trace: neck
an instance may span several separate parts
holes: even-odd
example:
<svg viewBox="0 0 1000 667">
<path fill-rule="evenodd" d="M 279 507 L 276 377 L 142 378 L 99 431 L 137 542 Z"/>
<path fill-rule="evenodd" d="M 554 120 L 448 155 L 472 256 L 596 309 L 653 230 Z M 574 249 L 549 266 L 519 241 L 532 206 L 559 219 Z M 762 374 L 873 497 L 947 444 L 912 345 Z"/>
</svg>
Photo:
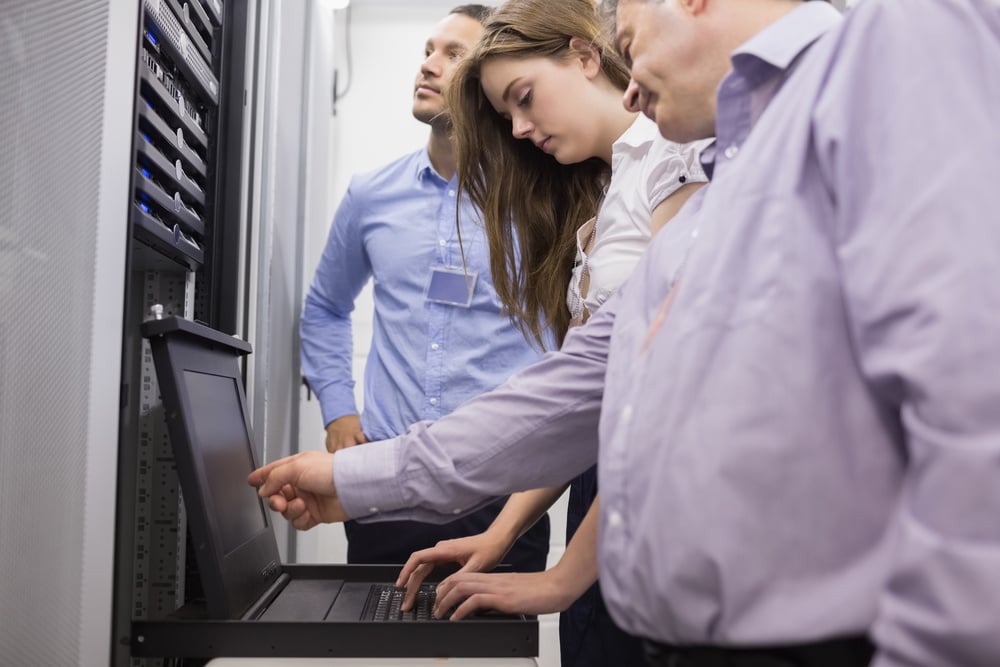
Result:
<svg viewBox="0 0 1000 667">
<path fill-rule="evenodd" d="M 726 8 L 730 29 L 729 33 L 731 37 L 726 45 L 727 49 L 727 56 L 753 37 L 794 10 L 802 6 L 802 2 L 783 0 L 753 0 L 749 2 L 743 0 L 739 2 L 727 3 Z"/>
<path fill-rule="evenodd" d="M 606 164 L 610 165 L 612 160 L 613 145 L 634 122 L 638 114 L 625 109 L 621 100 L 621 92 L 614 88 L 614 95 L 610 97 L 608 107 L 606 111 L 608 120 L 605 125 L 604 136 L 601 142 L 601 152 L 596 156 L 603 160 Z"/>
<path fill-rule="evenodd" d="M 452 140 L 448 129 L 432 125 L 428 148 L 429 159 L 434 169 L 443 179 L 450 180 L 454 175 L 457 168 L 454 144 Z"/>
</svg>

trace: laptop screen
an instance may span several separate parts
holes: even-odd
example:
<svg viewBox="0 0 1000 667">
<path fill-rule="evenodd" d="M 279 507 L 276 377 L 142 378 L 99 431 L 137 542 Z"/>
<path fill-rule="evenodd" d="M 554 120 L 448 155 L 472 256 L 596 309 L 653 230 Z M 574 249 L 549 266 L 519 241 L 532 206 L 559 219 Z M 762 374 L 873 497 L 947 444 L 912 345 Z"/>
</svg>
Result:
<svg viewBox="0 0 1000 667">
<path fill-rule="evenodd" d="M 173 317 L 143 322 L 142 333 L 149 338 L 180 483 L 208 614 L 215 618 L 238 619 L 281 575 L 281 563 L 268 509 L 246 481 L 256 462 L 256 451 L 243 391 L 240 358 L 252 351 L 249 343 L 188 320 Z"/>
<path fill-rule="evenodd" d="M 191 412 L 186 418 L 194 433 L 207 477 L 211 482 L 208 488 L 212 506 L 219 517 L 225 517 L 218 522 L 223 553 L 228 554 L 267 527 L 263 506 L 254 489 L 247 484 L 246 478 L 254 468 L 250 442 L 239 401 L 237 384 L 234 378 L 184 369 L 184 378 Z"/>
</svg>

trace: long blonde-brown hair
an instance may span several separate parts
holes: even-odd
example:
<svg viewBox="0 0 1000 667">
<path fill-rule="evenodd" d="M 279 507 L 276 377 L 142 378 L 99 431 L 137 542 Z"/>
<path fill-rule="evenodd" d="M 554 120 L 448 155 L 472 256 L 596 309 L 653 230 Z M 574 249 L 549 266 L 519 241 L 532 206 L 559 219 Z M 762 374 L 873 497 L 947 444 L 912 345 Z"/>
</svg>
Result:
<svg viewBox="0 0 1000 667">
<path fill-rule="evenodd" d="M 491 272 L 495 288 L 512 322 L 542 345 L 548 328 L 560 344 L 571 320 L 565 299 L 576 251 L 576 229 L 597 212 L 610 167 L 597 157 L 566 166 L 538 150 L 530 141 L 513 138 L 510 122 L 494 110 L 482 90 L 481 73 L 484 62 L 495 57 L 542 57 L 562 59 L 572 56 L 570 41 L 576 37 L 593 46 L 600 55 L 601 69 L 614 85 L 624 91 L 629 81 L 629 72 L 613 48 L 594 0 L 508 0 L 487 19 L 481 40 L 456 68 L 446 94 L 457 145 L 459 188 L 481 209 L 489 245 Z"/>
</svg>

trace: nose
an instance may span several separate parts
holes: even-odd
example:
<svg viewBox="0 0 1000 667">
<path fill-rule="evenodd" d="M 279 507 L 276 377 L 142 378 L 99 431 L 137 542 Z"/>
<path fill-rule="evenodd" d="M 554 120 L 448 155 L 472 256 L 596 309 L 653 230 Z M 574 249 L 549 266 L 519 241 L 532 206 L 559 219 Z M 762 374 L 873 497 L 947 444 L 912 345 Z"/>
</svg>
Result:
<svg viewBox="0 0 1000 667">
<path fill-rule="evenodd" d="M 421 65 L 420 70 L 422 75 L 426 77 L 433 77 L 440 76 L 441 70 L 437 52 L 431 52 L 425 59 Z"/>
<path fill-rule="evenodd" d="M 533 124 L 523 117 L 519 115 L 512 116 L 512 133 L 515 138 L 522 139 L 530 137 L 534 129 Z"/>
<path fill-rule="evenodd" d="M 639 102 L 639 88 L 635 80 L 630 78 L 629 83 L 623 95 L 623 105 L 626 110 L 634 112 L 639 111 L 641 108 Z"/>
</svg>

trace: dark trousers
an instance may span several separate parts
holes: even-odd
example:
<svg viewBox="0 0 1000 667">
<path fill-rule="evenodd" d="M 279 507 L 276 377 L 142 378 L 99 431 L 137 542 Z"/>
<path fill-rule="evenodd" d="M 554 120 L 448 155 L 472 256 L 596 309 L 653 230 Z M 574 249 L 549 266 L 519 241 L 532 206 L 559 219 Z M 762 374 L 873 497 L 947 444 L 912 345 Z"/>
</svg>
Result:
<svg viewBox="0 0 1000 667">
<path fill-rule="evenodd" d="M 651 667 L 868 667 L 874 653 L 874 645 L 866 637 L 848 637 L 807 644 L 752 648 L 723 648 L 707 646 L 693 646 L 677 647 L 650 641 L 644 642 L 647 665 Z"/>
<path fill-rule="evenodd" d="M 560 641 L 561 667 L 641 667 L 645 664 L 642 642 L 617 627 L 603 601 L 599 583 L 595 583 L 565 611 L 560 614 Z M 597 495 L 597 471 L 595 465 L 571 482 L 567 519 L 567 545 L 575 533 Z"/>
<path fill-rule="evenodd" d="M 504 505 L 505 497 L 469 515 L 445 524 L 431 524 L 412 521 L 393 521 L 361 524 L 353 521 L 344 524 L 348 543 L 347 561 L 352 564 L 404 564 L 413 552 L 432 547 L 440 541 L 479 534 L 488 528 Z M 522 572 L 544 571 L 549 545 L 549 517 L 545 515 L 517 541 L 505 557 L 503 563 L 510 565 L 512 570 Z"/>
</svg>

